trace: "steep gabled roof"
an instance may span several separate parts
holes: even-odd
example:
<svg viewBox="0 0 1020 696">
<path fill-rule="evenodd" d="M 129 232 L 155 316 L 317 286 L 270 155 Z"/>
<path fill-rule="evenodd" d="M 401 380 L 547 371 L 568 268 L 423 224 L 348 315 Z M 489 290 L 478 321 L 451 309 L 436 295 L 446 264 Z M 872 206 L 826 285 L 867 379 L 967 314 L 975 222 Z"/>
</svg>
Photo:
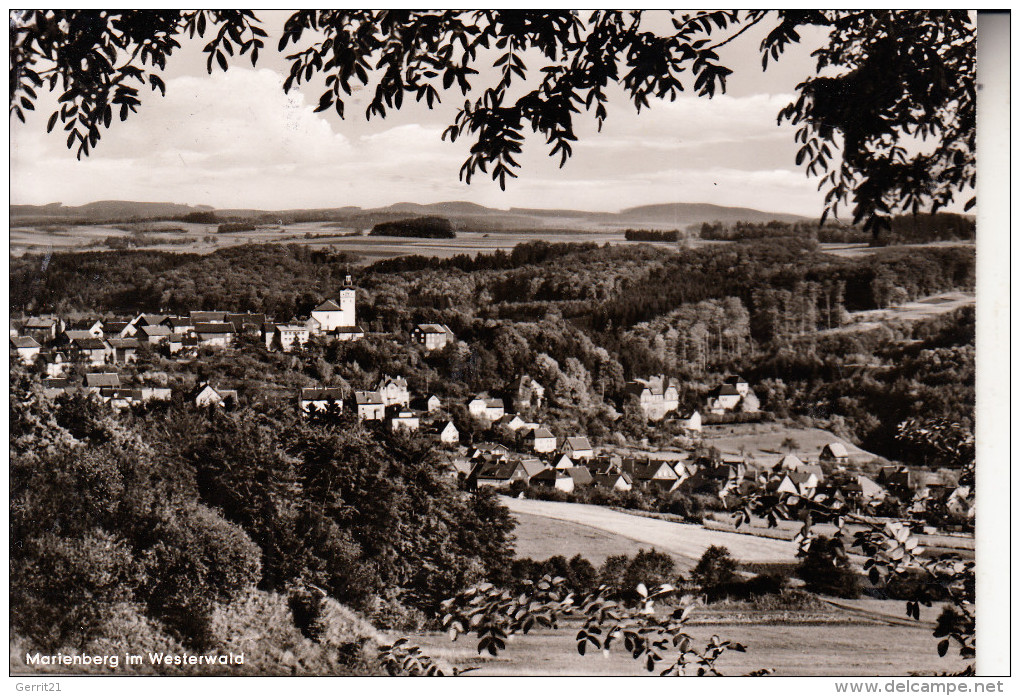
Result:
<svg viewBox="0 0 1020 696">
<path fill-rule="evenodd" d="M 121 387 L 120 377 L 118 373 L 90 373 L 85 375 L 84 384 L 89 387 Z"/>
<path fill-rule="evenodd" d="M 342 311 L 341 307 L 334 301 L 334 300 L 330 299 L 325 301 L 311 311 L 315 312 Z"/>
<path fill-rule="evenodd" d="M 103 339 L 95 338 L 79 338 L 72 341 L 73 346 L 80 350 L 104 350 L 108 347 Z"/>
<path fill-rule="evenodd" d="M 29 336 L 30 337 L 13 337 L 10 339 L 12 345 L 16 348 L 39 348 L 42 346 L 35 339 Z"/>
<path fill-rule="evenodd" d="M 382 397 L 378 392 L 372 391 L 355 391 L 355 398 L 357 405 L 383 405 L 384 403 Z"/>
<path fill-rule="evenodd" d="M 565 446 L 575 451 L 593 449 L 587 437 L 579 436 L 581 437 L 567 437 L 566 439 Z"/>
<path fill-rule="evenodd" d="M 554 438 L 553 434 L 548 428 L 544 427 L 540 427 L 533 430 L 528 436 L 537 439 L 545 439 Z"/>
<path fill-rule="evenodd" d="M 202 335 L 225 334 L 234 334 L 234 328 L 232 324 L 223 322 L 197 322 L 194 326 L 195 333 Z"/>
</svg>

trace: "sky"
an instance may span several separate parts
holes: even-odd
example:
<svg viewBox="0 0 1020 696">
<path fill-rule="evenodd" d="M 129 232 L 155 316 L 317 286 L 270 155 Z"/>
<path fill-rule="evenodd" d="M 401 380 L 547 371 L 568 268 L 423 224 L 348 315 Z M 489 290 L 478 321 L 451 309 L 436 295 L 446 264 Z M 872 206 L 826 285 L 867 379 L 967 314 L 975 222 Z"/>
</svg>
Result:
<svg viewBox="0 0 1020 696">
<path fill-rule="evenodd" d="M 333 112 L 314 114 L 323 77 L 313 78 L 312 86 L 284 94 L 282 86 L 288 63 L 275 49 L 286 13 L 258 12 L 269 39 L 256 69 L 246 58 L 231 64 L 229 71 L 207 74 L 198 40 L 170 58 L 164 74 L 167 96 L 145 92 L 139 112 L 105 132 L 93 154 L 79 162 L 58 131 L 46 135 L 45 124 L 56 98 L 46 94 L 25 125 L 12 118 L 10 135 L 11 203 L 78 205 L 97 200 L 138 200 L 266 209 L 355 206 L 376 207 L 405 201 L 423 203 L 462 200 L 498 208 L 529 207 L 616 211 L 639 205 L 672 202 L 702 202 L 816 216 L 822 211 L 822 193 L 795 163 L 794 128 L 776 123 L 779 110 L 792 100 L 796 85 L 812 73 L 815 64 L 809 53 L 822 41 L 822 34 L 810 34 L 763 74 L 757 49 L 764 32 L 753 29 L 720 51 L 723 63 L 733 69 L 724 95 L 709 99 L 686 95 L 673 102 L 656 100 L 639 114 L 619 91 L 600 134 L 592 118 L 580 117 L 574 155 L 562 169 L 540 135 L 527 139 L 519 179 L 508 181 L 506 192 L 481 173 L 468 186 L 457 178 L 470 143 L 441 141 L 441 132 L 452 122 L 461 97 L 458 90 L 433 112 L 417 104 L 381 119 L 364 120 L 365 91 L 355 92 L 343 121 Z M 483 70 L 474 85 L 483 85 L 489 71 Z"/>
</svg>

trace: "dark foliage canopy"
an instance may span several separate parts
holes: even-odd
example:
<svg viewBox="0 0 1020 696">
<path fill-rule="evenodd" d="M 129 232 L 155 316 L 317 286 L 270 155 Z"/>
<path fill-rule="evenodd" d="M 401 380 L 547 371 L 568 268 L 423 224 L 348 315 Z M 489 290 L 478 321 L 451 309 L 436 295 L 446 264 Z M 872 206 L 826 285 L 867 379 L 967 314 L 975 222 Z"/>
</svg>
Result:
<svg viewBox="0 0 1020 696">
<path fill-rule="evenodd" d="M 287 21 L 277 50 L 291 49 L 287 91 L 322 74 L 324 87 L 317 108 L 345 116 L 345 98 L 358 83 L 374 89 L 366 119 L 400 109 L 406 96 L 431 108 L 453 89 L 466 99 L 443 137 L 475 140 L 459 174 L 467 183 L 480 170 L 504 186 L 516 173 L 527 130 L 542 135 L 562 167 L 571 156 L 577 116 L 590 113 L 601 129 L 614 84 L 620 86 L 638 110 L 663 97 L 673 100 L 685 89 L 709 98 L 724 91 L 731 69 L 722 64 L 717 50 L 756 24 L 770 29 L 760 46 L 763 70 L 810 27 L 829 29 L 827 44 L 815 52 L 818 73 L 798 85 L 798 96 L 778 117 L 797 126 L 798 161 L 827 188 L 825 216 L 851 202 L 854 220 L 877 234 L 894 210 L 938 210 L 975 184 L 975 28 L 966 11 L 744 11 L 726 10 L 671 14 L 671 30 L 653 30 L 643 11 L 489 10 L 308 10 L 294 13 Z M 48 118 L 49 131 L 60 121 L 79 158 L 94 148 L 117 111 L 122 121 L 140 105 L 139 89 L 166 92 L 160 73 L 184 36 L 206 38 L 207 69 L 227 69 L 230 60 L 244 55 L 255 65 L 266 34 L 252 11 L 171 11 L 39 10 L 15 13 L 10 24 L 10 112 L 20 119 L 35 107 L 40 87 L 59 92 L 60 108 Z M 479 89 L 476 66 L 489 62 L 498 72 L 495 83 Z"/>
</svg>

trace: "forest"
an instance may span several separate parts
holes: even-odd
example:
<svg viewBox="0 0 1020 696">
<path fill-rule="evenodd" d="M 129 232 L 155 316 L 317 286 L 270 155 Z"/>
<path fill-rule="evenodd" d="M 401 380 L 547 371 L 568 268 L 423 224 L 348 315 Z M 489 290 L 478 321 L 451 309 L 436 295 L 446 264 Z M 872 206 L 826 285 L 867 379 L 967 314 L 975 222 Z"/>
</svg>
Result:
<svg viewBox="0 0 1020 696">
<path fill-rule="evenodd" d="M 558 437 L 584 432 L 597 444 L 676 438 L 669 425 L 649 423 L 625 392 L 626 380 L 661 373 L 682 381 L 681 404 L 694 408 L 727 373 L 748 378 L 769 417 L 826 428 L 889 460 L 920 466 L 958 466 L 908 436 L 935 418 L 974 432 L 974 313 L 970 308 L 922 321 L 851 331 L 850 313 L 974 284 L 974 252 L 967 248 L 880 249 L 852 260 L 820 253 L 808 239 L 744 241 L 698 249 L 533 242 L 505 252 L 438 260 L 406 256 L 355 269 L 352 256 L 300 246 L 250 245 L 199 255 L 134 251 L 11 258 L 11 315 L 56 312 L 69 317 L 210 309 L 262 312 L 287 320 L 338 294 L 348 272 L 354 273 L 363 340 L 347 343 L 312 340 L 295 353 L 270 352 L 257 337 L 245 337 L 234 350 L 201 349 L 196 359 L 180 362 L 149 349 L 121 372 L 125 381 L 155 383 L 174 389 L 170 403 L 140 405 L 121 415 L 84 396 L 42 397 L 37 365 L 22 365 L 12 352 L 11 393 L 12 608 L 14 645 L 83 649 L 126 640 L 164 650 L 230 648 L 240 626 L 274 624 L 253 650 L 274 666 L 285 644 L 302 657 L 295 673 L 365 673 L 377 668 L 366 655 L 374 627 L 413 630 L 435 625 L 440 604 L 453 590 L 479 582 L 514 583 L 513 520 L 492 495 L 464 493 L 429 439 L 365 426 L 348 414 L 301 419 L 292 403 L 296 388 L 318 386 L 373 389 L 384 374 L 404 376 L 412 393 L 441 396 L 464 441 L 514 441 L 514 433 L 473 420 L 464 405 L 475 392 L 503 395 L 513 377 L 527 373 L 547 388 L 540 418 Z M 238 390 L 237 404 L 229 409 L 194 409 L 183 396 L 206 380 Z M 446 323 L 458 341 L 431 353 L 409 340 L 412 327 L 423 322 Z M 696 498 L 647 500 L 620 503 L 698 518 L 709 501 Z M 338 621 L 348 629 L 342 636 L 322 633 Z"/>
<path fill-rule="evenodd" d="M 450 221 L 446 218 L 435 216 L 426 216 L 379 223 L 373 226 L 369 236 L 388 236 L 434 238 L 455 238 L 456 234 Z"/>
</svg>

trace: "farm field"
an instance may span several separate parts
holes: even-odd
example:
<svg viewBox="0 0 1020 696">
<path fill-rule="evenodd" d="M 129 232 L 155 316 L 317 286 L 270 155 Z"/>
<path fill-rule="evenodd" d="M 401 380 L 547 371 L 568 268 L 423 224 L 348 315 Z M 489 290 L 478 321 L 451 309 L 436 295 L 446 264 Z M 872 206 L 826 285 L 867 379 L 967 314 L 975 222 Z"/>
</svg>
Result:
<svg viewBox="0 0 1020 696">
<path fill-rule="evenodd" d="M 781 423 L 749 423 L 745 424 L 703 425 L 702 435 L 705 445 L 717 448 L 722 454 L 737 455 L 743 454 L 757 465 L 773 466 L 788 452 L 781 444 L 789 438 L 796 444 L 789 452 L 807 463 L 815 462 L 826 444 L 838 442 L 845 446 L 852 461 L 872 461 L 876 456 L 825 430 L 814 428 L 808 428 Z"/>
<path fill-rule="evenodd" d="M 482 232 L 460 231 L 455 239 L 428 239 L 424 238 L 351 236 L 356 230 L 338 227 L 330 222 L 297 223 L 283 226 L 264 226 L 252 231 L 216 233 L 217 225 L 173 222 L 122 225 L 79 225 L 15 226 L 11 228 L 9 245 L 12 256 L 49 251 L 100 251 L 110 249 L 101 243 L 108 237 L 131 238 L 132 228 L 151 236 L 159 236 L 165 243 L 140 245 L 140 249 L 206 254 L 226 247 L 252 243 L 293 243 L 318 248 L 326 247 L 359 255 L 366 264 L 382 259 L 411 254 L 442 258 L 458 255 L 500 250 L 509 251 L 521 242 L 539 240 L 561 242 L 596 242 L 600 244 L 633 244 L 650 243 L 626 241 L 622 231 L 579 231 L 575 233 L 523 232 Z M 693 245 L 722 244 L 727 242 L 693 240 Z M 653 243 L 668 248 L 677 248 L 675 243 Z M 178 229 L 183 231 L 154 231 L 149 228 Z"/>
<path fill-rule="evenodd" d="M 516 540 L 515 548 L 517 556 L 542 561 L 556 555 L 561 555 L 568 559 L 579 554 L 597 566 L 601 565 L 609 555 L 634 555 L 639 548 L 650 549 L 653 545 L 639 543 L 632 538 L 616 533 L 573 522 L 520 512 L 514 512 L 518 525 L 514 533 Z M 686 574 L 695 565 L 688 556 L 672 553 L 663 548 L 655 547 L 659 551 L 670 554 L 676 563 L 678 571 Z"/>
<path fill-rule="evenodd" d="M 940 659 L 930 628 L 855 623 L 835 624 L 781 624 L 740 623 L 705 626 L 692 625 L 689 633 L 703 644 L 714 635 L 744 643 L 747 653 L 727 652 L 717 662 L 718 669 L 725 675 L 739 675 L 763 668 L 773 668 L 775 676 L 904 676 L 961 670 L 966 663 L 952 652 Z M 566 625 L 558 632 L 544 631 L 515 638 L 498 657 L 478 655 L 474 642 L 463 636 L 453 643 L 446 634 L 432 633 L 411 637 L 424 652 L 461 669 L 476 667 L 467 675 L 492 676 L 533 675 L 640 676 L 649 674 L 640 663 L 615 647 L 607 658 L 599 654 L 580 656 L 575 646 L 576 629 Z"/>
<path fill-rule="evenodd" d="M 501 501 L 516 515 L 521 514 L 568 522 L 632 540 L 631 555 L 641 548 L 651 547 L 659 551 L 688 560 L 684 567 L 692 567 L 710 545 L 725 545 L 736 560 L 748 562 L 789 562 L 796 559 L 796 547 L 787 541 L 763 538 L 723 531 L 706 529 L 700 526 L 632 515 L 599 506 L 502 497 Z M 576 553 L 589 554 L 582 548 L 586 542 L 573 536 L 572 526 L 563 534 L 561 525 L 557 524 L 549 527 L 549 543 L 562 549 L 559 553 L 568 557 L 567 548 L 577 548 Z M 536 556 L 523 552 L 519 544 L 518 555 Z"/>
</svg>

